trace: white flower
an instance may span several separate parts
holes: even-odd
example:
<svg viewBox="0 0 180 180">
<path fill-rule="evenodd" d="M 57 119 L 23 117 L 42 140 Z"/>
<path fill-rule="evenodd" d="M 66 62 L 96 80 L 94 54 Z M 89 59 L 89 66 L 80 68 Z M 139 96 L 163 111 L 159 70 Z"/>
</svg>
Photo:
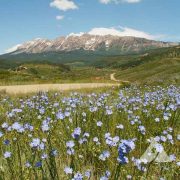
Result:
<svg viewBox="0 0 180 180">
<path fill-rule="evenodd" d="M 83 117 L 86 117 L 86 113 L 84 111 L 82 114 Z"/>
<path fill-rule="evenodd" d="M 98 142 L 99 141 L 97 137 L 94 137 L 93 140 L 94 142 Z"/>
<path fill-rule="evenodd" d="M 111 136 L 110 133 L 106 133 L 105 136 L 106 139 L 110 137 Z"/>
<path fill-rule="evenodd" d="M 71 148 L 75 146 L 74 141 L 68 141 L 67 143 L 66 141 L 66 146 L 69 148 Z"/>
<path fill-rule="evenodd" d="M 44 153 L 45 154 L 42 154 L 41 158 L 44 159 L 45 159 L 49 156 L 48 155 Z"/>
<path fill-rule="evenodd" d="M 157 143 L 158 144 L 155 144 L 156 151 L 160 153 L 164 150 L 163 146 L 161 144 Z"/>
<path fill-rule="evenodd" d="M 42 141 L 42 142 L 46 143 L 44 142 L 47 142 L 47 139 L 45 138 L 43 138 Z"/>
<path fill-rule="evenodd" d="M 78 128 L 75 128 L 73 133 L 72 134 L 73 139 L 74 138 L 78 138 L 80 136 L 81 132 L 81 128 L 80 127 L 76 127 Z"/>
<path fill-rule="evenodd" d="M 115 127 L 118 129 L 124 129 L 124 126 L 121 124 L 120 124 Z"/>
<path fill-rule="evenodd" d="M 103 123 L 100 121 L 98 121 L 97 124 L 98 127 L 101 127 Z"/>
<path fill-rule="evenodd" d="M 84 173 L 85 177 L 90 178 L 91 176 L 91 172 L 92 171 L 88 170 Z"/>
<path fill-rule="evenodd" d="M 153 139 L 157 142 L 159 142 L 160 141 L 160 137 L 158 136 L 157 136 Z"/>
<path fill-rule="evenodd" d="M 77 156 L 81 159 L 83 158 L 83 155 L 81 155 Z"/>
<path fill-rule="evenodd" d="M 139 126 L 138 129 L 141 133 L 145 135 L 146 130 L 144 126 Z"/>
<path fill-rule="evenodd" d="M 4 154 L 4 158 L 8 158 L 12 156 L 11 155 L 12 153 L 8 151 L 7 150 Z"/>
<path fill-rule="evenodd" d="M 119 136 L 115 136 L 113 139 L 114 144 L 115 143 L 118 143 L 120 139 Z"/>
<path fill-rule="evenodd" d="M 3 134 L 0 130 L 0 137 L 4 136 L 3 135 Z"/>
<path fill-rule="evenodd" d="M 172 135 L 168 134 L 167 136 L 168 140 L 172 140 L 172 138 L 173 140 Z"/>
<path fill-rule="evenodd" d="M 109 177 L 111 175 L 110 171 L 107 170 L 105 173 L 106 177 Z"/>
<path fill-rule="evenodd" d="M 83 179 L 83 175 L 82 174 L 78 172 L 78 173 L 75 174 L 73 179 L 71 180 L 82 180 Z"/>
<path fill-rule="evenodd" d="M 160 122 L 160 118 L 155 118 L 155 122 Z"/>
<path fill-rule="evenodd" d="M 28 162 L 26 162 L 25 165 L 27 168 L 31 167 L 31 164 Z"/>
<path fill-rule="evenodd" d="M 113 114 L 113 111 L 111 109 L 107 109 L 106 112 L 107 115 L 109 115 Z"/>
<path fill-rule="evenodd" d="M 42 141 L 39 145 L 39 147 L 42 151 L 43 150 L 45 149 L 45 145 Z"/>
<path fill-rule="evenodd" d="M 48 131 L 49 130 L 49 126 L 48 123 L 43 123 L 42 127 L 41 127 L 43 132 Z"/>
<path fill-rule="evenodd" d="M 126 178 L 128 179 L 132 179 L 132 176 L 131 175 L 127 175 Z"/>
<path fill-rule="evenodd" d="M 70 112 L 66 111 L 65 114 L 66 117 L 69 117 L 70 116 Z"/>
<path fill-rule="evenodd" d="M 37 119 L 41 119 L 42 117 L 43 116 L 39 115 L 38 114 Z"/>
<path fill-rule="evenodd" d="M 17 130 L 17 131 L 21 129 L 22 128 L 21 124 L 20 124 L 17 122 L 16 122 L 12 124 L 12 129 Z"/>
<path fill-rule="evenodd" d="M 166 140 L 167 140 L 165 136 L 161 136 L 160 139 L 161 137 L 161 141 L 166 142 Z"/>
<path fill-rule="evenodd" d="M 176 156 L 173 154 L 169 156 L 169 157 L 171 161 L 175 161 L 176 160 Z"/>
<path fill-rule="evenodd" d="M 72 174 L 73 173 L 73 169 L 69 167 L 65 167 L 64 170 L 65 173 L 68 174 Z"/>
<path fill-rule="evenodd" d="M 67 150 L 67 154 L 69 155 L 73 155 L 75 152 L 76 151 L 72 148 L 71 148 Z"/>
<path fill-rule="evenodd" d="M 40 139 L 38 138 L 34 138 L 30 144 L 31 147 L 38 147 L 40 144 Z"/>
<path fill-rule="evenodd" d="M 110 155 L 109 151 L 104 151 L 101 155 L 100 153 L 99 159 L 103 161 L 105 161 Z"/>
<path fill-rule="evenodd" d="M 84 133 L 83 137 L 89 137 L 90 135 L 90 134 L 86 132 L 87 133 Z"/>
<path fill-rule="evenodd" d="M 4 123 L 0 126 L 3 128 L 8 128 L 8 123 Z"/>
<path fill-rule="evenodd" d="M 169 120 L 169 117 L 165 115 L 163 118 L 165 119 L 163 120 L 167 120 L 165 121 Z"/>
<path fill-rule="evenodd" d="M 168 130 L 170 132 L 174 131 L 173 130 L 173 128 L 169 127 Z"/>
</svg>

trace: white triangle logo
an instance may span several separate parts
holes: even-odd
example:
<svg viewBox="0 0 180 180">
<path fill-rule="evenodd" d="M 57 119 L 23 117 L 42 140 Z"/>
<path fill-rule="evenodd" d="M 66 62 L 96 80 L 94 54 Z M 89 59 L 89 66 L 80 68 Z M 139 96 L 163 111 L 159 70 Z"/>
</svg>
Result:
<svg viewBox="0 0 180 180">
<path fill-rule="evenodd" d="M 153 161 L 156 162 L 160 163 L 164 162 L 162 163 L 168 162 L 172 162 L 172 161 L 165 151 L 164 150 L 163 146 L 155 141 L 154 138 L 151 138 L 151 143 L 150 145 L 145 152 L 141 157 L 141 159 L 140 157 L 141 162 L 149 163 Z"/>
</svg>

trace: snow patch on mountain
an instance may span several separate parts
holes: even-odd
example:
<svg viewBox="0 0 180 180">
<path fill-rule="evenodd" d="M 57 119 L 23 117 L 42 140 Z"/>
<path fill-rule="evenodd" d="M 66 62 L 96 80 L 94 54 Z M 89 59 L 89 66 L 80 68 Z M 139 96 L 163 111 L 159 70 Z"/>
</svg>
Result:
<svg viewBox="0 0 180 180">
<path fill-rule="evenodd" d="M 71 33 L 68 35 L 66 36 L 68 37 L 72 36 L 77 37 L 79 37 L 85 34 L 84 32 L 79 32 L 81 33 Z"/>
</svg>

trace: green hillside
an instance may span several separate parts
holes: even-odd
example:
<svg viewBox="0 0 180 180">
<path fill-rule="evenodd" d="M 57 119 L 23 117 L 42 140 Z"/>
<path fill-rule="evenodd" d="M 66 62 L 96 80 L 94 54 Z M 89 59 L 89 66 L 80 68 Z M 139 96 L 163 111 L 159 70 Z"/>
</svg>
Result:
<svg viewBox="0 0 180 180">
<path fill-rule="evenodd" d="M 164 59 L 163 59 L 146 63 L 143 64 L 135 67 L 133 68 L 129 68 L 125 70 L 119 70 L 117 74 L 117 78 L 123 80 L 129 81 L 135 83 L 151 84 L 155 83 L 157 84 L 158 83 L 162 84 L 163 83 L 176 83 L 180 84 L 180 58 L 166 58 Z"/>
<path fill-rule="evenodd" d="M 173 48 L 167 48 L 154 51 L 151 52 L 145 56 L 141 58 L 140 63 L 140 64 L 134 67 L 130 67 L 126 69 L 122 69 L 117 72 L 117 78 L 121 79 L 122 80 L 127 80 L 133 83 L 144 84 L 165 84 L 169 83 L 180 84 L 180 47 L 175 47 Z"/>
<path fill-rule="evenodd" d="M 81 68 L 75 67 L 70 67 L 65 65 L 51 64 L 45 64 L 47 63 L 40 64 L 35 63 L 37 64 L 32 63 L 34 64 L 24 64 L 15 68 L 7 70 L 0 70 L 0 85 L 24 84 L 47 83 L 64 83 L 85 82 L 107 82 L 109 79 L 109 74 L 112 70 L 104 69 L 98 69 L 91 67 L 85 67 Z"/>
<path fill-rule="evenodd" d="M 5 56 L 0 56 L 0 84 L 20 84 L 43 83 L 58 83 L 81 82 L 106 82 L 110 81 L 110 75 L 112 72 L 116 72 L 116 78 L 125 81 L 129 81 L 133 83 L 144 84 L 168 84 L 173 83 L 180 84 L 180 48 L 178 45 L 177 47 L 165 48 L 147 51 L 142 54 L 123 55 L 119 56 L 105 55 L 94 54 L 89 52 L 73 52 L 59 55 L 57 59 L 51 54 L 39 56 L 40 59 L 35 60 L 30 56 L 27 60 L 21 57 L 20 59 L 13 59 L 5 58 Z M 34 56 L 38 55 L 31 55 Z"/>
</svg>

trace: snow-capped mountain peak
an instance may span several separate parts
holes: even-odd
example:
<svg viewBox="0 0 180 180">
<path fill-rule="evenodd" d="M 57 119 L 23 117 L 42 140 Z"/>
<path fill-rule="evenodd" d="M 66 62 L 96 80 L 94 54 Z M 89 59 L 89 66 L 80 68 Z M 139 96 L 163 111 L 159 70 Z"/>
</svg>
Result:
<svg viewBox="0 0 180 180">
<path fill-rule="evenodd" d="M 65 37 L 60 37 L 54 40 L 51 40 L 39 38 L 26 42 L 22 44 L 19 44 L 8 50 L 9 53 L 13 54 L 28 53 L 61 52 L 65 51 L 66 52 L 78 50 L 93 51 L 111 51 L 119 53 L 137 52 L 142 50 L 149 49 L 165 47 L 169 47 L 175 44 L 163 42 L 151 40 L 146 39 L 142 38 L 126 36 L 122 36 L 115 31 L 113 30 L 110 31 L 105 29 L 104 34 L 99 35 L 100 31 L 92 30 L 91 32 L 87 33 L 82 33 L 76 34 L 72 33 Z M 116 35 L 111 35 L 114 34 Z"/>
</svg>

